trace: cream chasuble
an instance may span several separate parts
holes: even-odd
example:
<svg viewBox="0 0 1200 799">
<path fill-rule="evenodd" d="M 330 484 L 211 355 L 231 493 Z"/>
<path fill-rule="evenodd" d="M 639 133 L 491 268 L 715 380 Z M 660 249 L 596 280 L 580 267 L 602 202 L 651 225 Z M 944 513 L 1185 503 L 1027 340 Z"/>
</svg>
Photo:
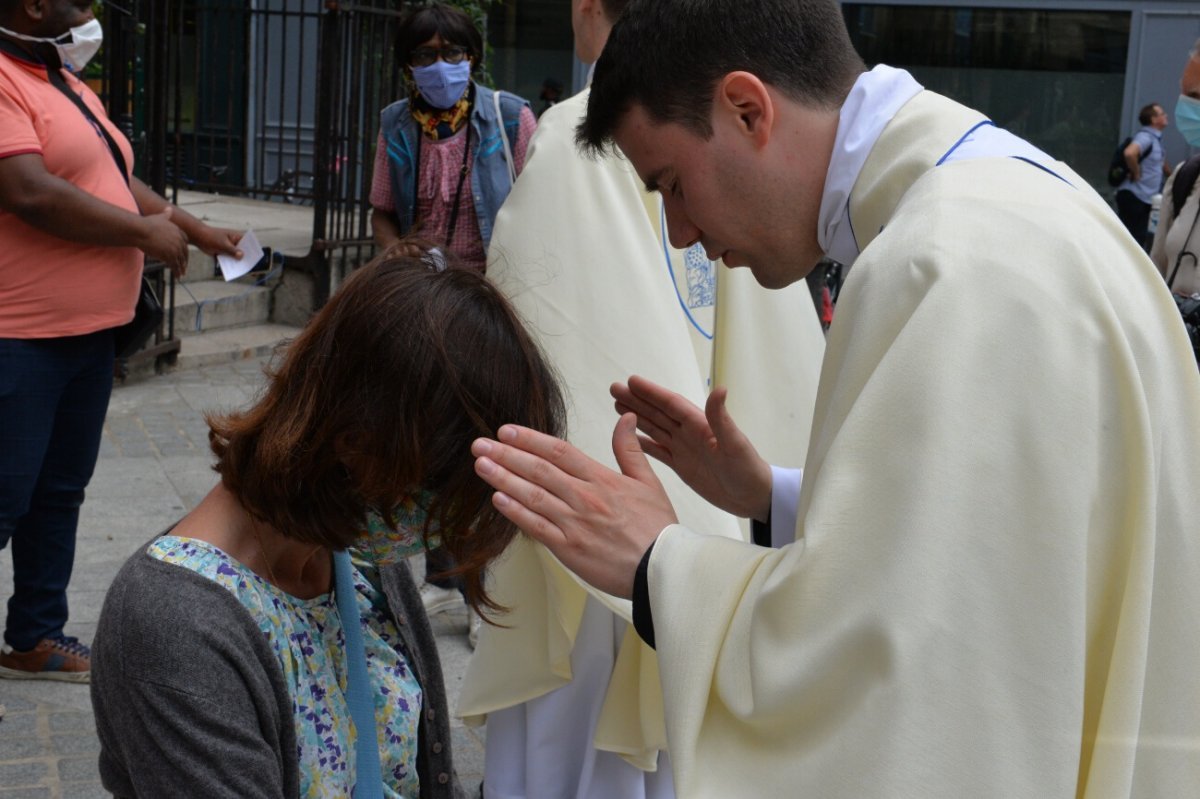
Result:
<svg viewBox="0 0 1200 799">
<path fill-rule="evenodd" d="M 809 294 L 803 284 L 778 293 L 762 290 L 745 269 L 734 272 L 708 262 L 701 249 L 678 252 L 665 243 L 658 196 L 647 196 L 630 165 L 622 157 L 582 158 L 574 146 L 574 128 L 586 109 L 586 91 L 546 111 L 531 142 L 526 166 L 499 214 L 489 254 L 489 278 L 508 295 L 560 375 L 568 397 L 568 436 L 584 452 L 615 469 L 610 440 L 616 420 L 608 385 L 640 373 L 703 405 L 710 381 L 729 387 L 729 408 L 739 424 L 761 440 L 774 439 L 768 453 L 777 463 L 800 468 L 807 443 L 824 341 Z M 486 714 L 547 694 L 572 680 L 570 659 L 588 595 L 628 621 L 630 603 L 596 591 L 563 568 L 544 548 L 521 535 L 493 568 L 488 590 L 512 612 L 499 620 L 510 629 L 484 628 L 465 677 L 458 712 L 470 723 L 481 723 Z M 606 693 L 593 741 L 597 748 L 621 754 L 640 769 L 654 770 L 659 750 L 667 749 L 657 660 L 629 626 L 618 652 L 611 680 L 596 689 Z M 740 541 L 746 534 L 737 520 L 700 500 L 670 470 L 655 464 L 681 520 L 709 533 Z"/>
<path fill-rule="evenodd" d="M 1063 163 L 1053 163 L 1054 174 L 1015 158 L 976 158 L 934 166 L 982 116 L 924 91 L 904 105 L 873 147 L 850 195 L 849 218 L 861 252 L 842 291 L 825 358 L 801 494 L 795 544 L 776 551 L 701 535 L 683 525 L 668 527 L 655 544 L 648 577 L 676 787 L 679 797 L 908 797 L 958 799 L 1189 797 L 1200 793 L 1200 379 L 1163 281 L 1105 203 Z"/>
</svg>

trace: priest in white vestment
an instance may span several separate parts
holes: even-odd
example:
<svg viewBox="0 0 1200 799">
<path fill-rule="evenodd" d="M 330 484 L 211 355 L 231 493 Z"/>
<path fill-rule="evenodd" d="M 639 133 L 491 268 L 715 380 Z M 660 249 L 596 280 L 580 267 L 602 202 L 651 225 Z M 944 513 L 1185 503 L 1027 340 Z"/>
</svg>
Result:
<svg viewBox="0 0 1200 799">
<path fill-rule="evenodd" d="M 617 24 L 597 68 L 582 136 L 592 147 L 614 140 L 647 185 L 662 191 L 672 242 L 701 244 L 771 287 L 795 284 L 823 253 L 853 265 L 830 331 L 791 544 L 776 550 L 708 534 L 676 514 L 641 452 L 656 455 L 716 505 L 779 526 L 779 482 L 720 410 L 719 392 L 701 409 L 643 378 L 613 389 L 623 415 L 613 436 L 620 475 L 552 439 L 512 425 L 476 442 L 477 472 L 497 489 L 496 506 L 587 580 L 632 602 L 635 626 L 656 649 L 678 796 L 1101 798 L 1196 796 L 1200 785 L 1200 381 L 1173 302 L 1153 267 L 1100 197 L 1071 168 L 991 124 L 983 115 L 922 89 L 907 73 L 885 67 L 862 71 L 834 0 L 635 0 Z M 804 255 L 788 264 L 770 256 L 789 250 Z"/>
<path fill-rule="evenodd" d="M 524 171 L 498 216 L 489 254 L 488 277 L 507 294 L 555 367 L 568 394 L 568 432 L 575 446 L 612 465 L 610 385 L 636 370 L 651 373 L 686 396 L 701 402 L 711 384 L 730 387 L 730 410 L 748 430 L 774 441 L 768 449 L 780 466 L 800 467 L 805 453 L 824 341 L 811 299 L 803 283 L 782 292 L 766 292 L 746 273 L 721 272 L 698 245 L 681 251 L 668 243 L 658 196 L 645 192 L 628 162 L 617 154 L 592 160 L 575 148 L 574 131 L 586 108 L 587 90 L 545 112 L 531 144 Z M 465 676 L 458 711 L 471 723 L 487 722 L 484 798 L 667 799 L 674 796 L 669 764 L 656 657 L 629 626 L 630 603 L 591 588 L 564 568 L 541 546 L 521 537 L 492 570 L 489 592 L 511 611 L 498 619 L 502 627 L 485 627 Z M 702 501 L 666 468 L 660 473 L 682 518 L 710 533 L 741 540 L 747 535 L 735 517 Z M 601 2 L 574 0 L 576 35 L 581 57 L 597 57 L 611 23 Z M 783 342 L 794 358 L 781 368 Z"/>
</svg>

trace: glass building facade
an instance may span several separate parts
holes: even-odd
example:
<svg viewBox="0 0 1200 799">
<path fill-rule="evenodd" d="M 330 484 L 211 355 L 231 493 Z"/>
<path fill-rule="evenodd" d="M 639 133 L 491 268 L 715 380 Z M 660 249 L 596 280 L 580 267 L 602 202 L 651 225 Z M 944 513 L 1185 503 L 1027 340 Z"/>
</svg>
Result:
<svg viewBox="0 0 1200 799">
<path fill-rule="evenodd" d="M 1153 101 L 1173 112 L 1180 74 L 1189 47 L 1200 37 L 1200 3 L 1195 0 L 967 0 L 938 4 L 917 0 L 878 0 L 841 3 L 853 43 L 868 64 L 885 63 L 910 70 L 923 85 L 972 107 L 1071 166 L 1096 187 L 1108 191 L 1103 175 L 1117 143 L 1137 129 L 1137 109 Z M 180 109 L 173 130 L 190 149 L 172 168 L 183 181 L 267 187 L 288 169 L 311 175 L 315 124 L 319 22 L 330 6 L 323 0 L 186 0 L 176 5 L 179 29 L 173 47 L 180 64 L 172 88 Z M 525 97 L 539 114 L 547 106 L 542 91 L 547 84 L 561 86 L 563 98 L 583 87 L 587 68 L 573 56 L 570 0 L 499 0 L 489 7 L 486 22 L 488 73 L 494 85 Z M 369 29 L 380 28 L 369 47 L 357 43 L 348 50 L 371 62 L 361 68 L 391 80 L 393 98 L 401 93 L 396 66 L 388 61 L 390 28 L 404 0 L 362 0 L 346 5 L 346 17 L 372 17 Z M 1190 150 L 1174 128 L 1165 130 L 1163 146 L 1172 163 L 1184 159 Z"/>
<path fill-rule="evenodd" d="M 537 114 L 544 110 L 545 103 L 541 96 L 544 84 L 550 81 L 562 86 L 563 99 L 574 92 L 581 67 L 573 53 L 573 38 L 570 15 L 570 0 L 507 0 L 492 8 L 488 16 L 489 70 L 496 85 L 528 99 Z"/>
<path fill-rule="evenodd" d="M 910 70 L 924 86 L 984 112 L 996 122 L 1066 162 L 1097 188 L 1107 188 L 1103 177 L 1115 144 L 1135 130 L 1137 111 L 1148 102 L 1160 102 L 1171 112 L 1188 46 L 1200 37 L 1200 3 L 1175 0 L 968 0 L 950 5 L 908 0 L 879 0 L 870 3 L 843 2 L 843 10 L 854 44 L 868 65 L 885 63 Z M 488 39 L 492 49 L 492 74 L 497 85 L 523 95 L 540 111 L 539 93 L 548 78 L 564 85 L 567 96 L 583 84 L 584 67 L 572 56 L 569 0 L 502 0 L 489 14 Z M 1184 158 L 1189 153 L 1179 134 L 1168 128 L 1163 141 L 1172 161 Z"/>
<path fill-rule="evenodd" d="M 987 114 L 993 121 L 1067 163 L 1094 185 L 1102 186 L 1107 165 L 1122 129 L 1122 107 L 1130 28 L 1130 13 L 1122 12 L 910 6 L 889 7 L 876 4 L 846 3 L 843 10 L 854 44 L 868 65 L 883 63 L 909 70 L 922 85 Z"/>
</svg>

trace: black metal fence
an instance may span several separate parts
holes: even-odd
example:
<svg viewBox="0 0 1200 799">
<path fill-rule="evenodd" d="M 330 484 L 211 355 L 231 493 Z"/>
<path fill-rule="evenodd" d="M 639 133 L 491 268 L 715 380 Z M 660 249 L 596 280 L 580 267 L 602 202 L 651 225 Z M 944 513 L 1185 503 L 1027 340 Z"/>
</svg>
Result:
<svg viewBox="0 0 1200 799">
<path fill-rule="evenodd" d="M 134 146 L 136 174 L 161 194 L 166 189 L 162 156 L 165 151 L 166 124 L 163 115 L 166 105 L 161 88 L 146 80 L 146 75 L 162 63 L 164 49 L 167 44 L 164 31 L 166 1 L 131 5 L 127 3 L 104 5 L 105 43 L 100 61 L 83 74 L 106 102 L 110 119 L 116 122 Z M 144 271 L 167 309 L 166 318 L 147 347 L 126 362 L 118 362 L 118 374 L 123 378 L 130 362 L 153 359 L 157 366 L 179 353 L 180 343 L 174 334 L 174 300 L 175 284 L 161 263 L 148 260 Z"/>
<path fill-rule="evenodd" d="M 138 174 L 152 187 L 173 199 L 182 188 L 312 206 L 312 247 L 306 257 L 289 259 L 289 268 L 307 271 L 313 277 L 312 308 L 321 306 L 344 274 L 370 256 L 369 195 L 379 111 L 402 92 L 402 77 L 391 53 L 402 4 L 399 0 L 365 0 L 351 3 L 332 0 L 129 0 L 105 9 L 106 46 L 100 85 L 111 114 L 134 142 Z"/>
<path fill-rule="evenodd" d="M 320 75 L 318 82 L 317 129 L 314 172 L 317 177 L 314 195 L 314 242 L 309 264 L 314 271 L 314 307 L 328 299 L 328 291 L 350 270 L 363 261 L 372 251 L 369 196 L 381 108 L 401 96 L 403 85 L 401 66 L 393 58 L 395 34 L 401 13 L 396 2 L 342 3 L 326 0 L 326 13 L 322 16 Z"/>
</svg>

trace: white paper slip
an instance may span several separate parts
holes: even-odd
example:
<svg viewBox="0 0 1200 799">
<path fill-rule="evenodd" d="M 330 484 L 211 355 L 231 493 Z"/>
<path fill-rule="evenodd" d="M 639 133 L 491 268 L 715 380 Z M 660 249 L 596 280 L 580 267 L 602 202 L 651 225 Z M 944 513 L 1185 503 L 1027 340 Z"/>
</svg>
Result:
<svg viewBox="0 0 1200 799">
<path fill-rule="evenodd" d="M 221 254 L 217 254 L 217 260 L 224 278 L 227 282 L 247 274 L 262 259 L 264 251 L 256 236 L 252 230 L 247 230 L 242 237 L 238 245 L 244 256 L 240 259 L 236 259 L 231 256 Z"/>
</svg>

